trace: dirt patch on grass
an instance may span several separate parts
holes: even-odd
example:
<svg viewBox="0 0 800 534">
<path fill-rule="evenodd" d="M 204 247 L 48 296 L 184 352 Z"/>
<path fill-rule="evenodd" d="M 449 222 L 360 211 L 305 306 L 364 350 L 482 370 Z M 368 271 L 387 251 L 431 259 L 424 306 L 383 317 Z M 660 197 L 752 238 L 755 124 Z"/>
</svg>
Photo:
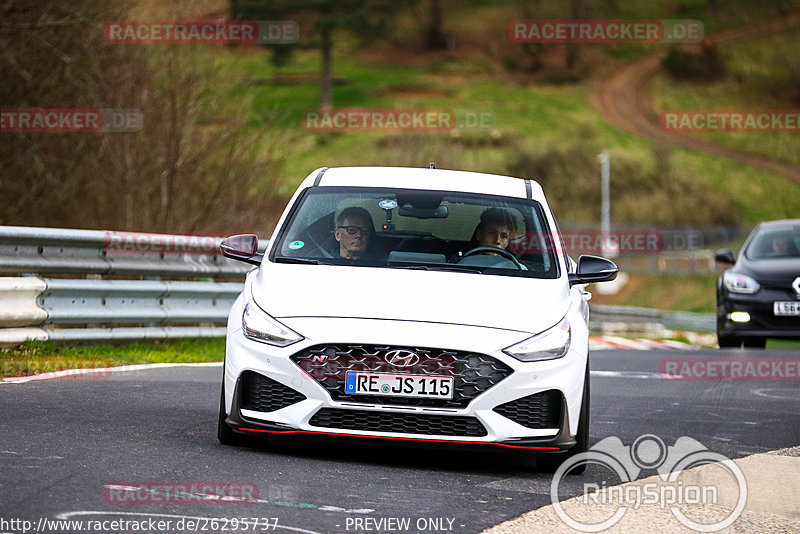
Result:
<svg viewBox="0 0 800 534">
<path fill-rule="evenodd" d="M 429 51 L 411 47 L 401 46 L 394 44 L 373 48 L 358 51 L 355 55 L 356 59 L 365 63 L 380 64 L 388 64 L 415 67 L 422 67 L 433 64 L 449 62 L 462 62 L 466 60 L 484 60 L 487 55 L 485 43 L 481 43 L 466 41 L 458 41 L 452 49 Z"/>
<path fill-rule="evenodd" d="M 379 92 L 383 96 L 399 96 L 406 97 L 429 98 L 445 98 L 450 96 L 450 91 L 440 89 L 409 86 L 392 86 L 383 89 Z"/>
</svg>

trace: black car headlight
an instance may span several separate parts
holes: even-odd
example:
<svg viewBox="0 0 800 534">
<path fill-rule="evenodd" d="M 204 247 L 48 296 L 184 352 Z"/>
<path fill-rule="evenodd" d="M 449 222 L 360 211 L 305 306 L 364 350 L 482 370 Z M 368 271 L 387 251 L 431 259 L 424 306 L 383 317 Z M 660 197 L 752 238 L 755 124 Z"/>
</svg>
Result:
<svg viewBox="0 0 800 534">
<path fill-rule="evenodd" d="M 723 283 L 727 290 L 734 293 L 753 294 L 760 290 L 760 284 L 755 280 L 752 277 L 742 274 L 726 271 L 723 275 Z"/>
</svg>

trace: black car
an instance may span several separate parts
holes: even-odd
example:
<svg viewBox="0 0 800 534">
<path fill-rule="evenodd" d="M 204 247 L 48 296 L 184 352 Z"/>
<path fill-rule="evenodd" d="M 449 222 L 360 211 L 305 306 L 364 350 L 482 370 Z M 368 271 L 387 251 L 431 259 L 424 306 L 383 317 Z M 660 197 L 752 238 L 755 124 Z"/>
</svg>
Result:
<svg viewBox="0 0 800 534">
<path fill-rule="evenodd" d="M 716 262 L 733 264 L 717 281 L 717 331 L 719 347 L 765 347 L 766 338 L 800 339 L 800 219 L 763 222 L 758 225 L 747 238 L 737 260 L 730 248 L 716 252 Z"/>
</svg>

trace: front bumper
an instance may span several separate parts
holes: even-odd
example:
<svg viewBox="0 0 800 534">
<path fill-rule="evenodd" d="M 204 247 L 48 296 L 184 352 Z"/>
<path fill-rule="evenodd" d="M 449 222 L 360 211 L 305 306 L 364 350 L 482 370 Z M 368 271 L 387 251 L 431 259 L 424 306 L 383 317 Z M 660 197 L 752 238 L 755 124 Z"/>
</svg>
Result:
<svg viewBox="0 0 800 534">
<path fill-rule="evenodd" d="M 796 301 L 798 297 L 788 291 L 769 289 L 763 289 L 754 294 L 746 294 L 732 293 L 723 289 L 718 296 L 717 319 L 717 330 L 719 335 L 744 338 L 751 337 L 793 339 L 800 339 L 800 316 L 775 316 L 774 311 L 774 303 L 784 301 Z M 746 322 L 736 322 L 731 319 L 731 314 L 736 311 L 749 313 L 750 320 Z"/>
<path fill-rule="evenodd" d="M 506 448 L 520 450 L 530 450 L 543 453 L 565 451 L 574 446 L 576 442 L 569 432 L 569 422 L 565 399 L 562 399 L 561 416 L 557 434 L 551 437 L 520 438 L 496 442 L 489 442 L 448 438 L 399 436 L 395 435 L 371 435 L 343 430 L 331 431 L 298 429 L 285 424 L 252 419 L 243 416 L 240 405 L 241 393 L 241 379 L 234 390 L 232 410 L 225 421 L 233 431 L 241 435 L 277 437 L 308 441 L 323 440 L 327 442 L 341 443 L 366 442 L 370 444 L 414 446 L 446 448 L 456 448 L 460 450 L 484 450 L 488 447 Z"/>
<path fill-rule="evenodd" d="M 283 348 L 274 347 L 246 339 L 239 330 L 228 332 L 225 372 L 226 423 L 239 434 L 281 436 L 301 439 L 362 440 L 409 445 L 474 447 L 485 450 L 487 446 L 555 452 L 568 449 L 575 444 L 588 346 L 588 333 L 574 332 L 572 348 L 565 358 L 541 362 L 520 362 L 497 350 L 523 339 L 529 334 L 514 332 L 490 333 L 488 329 L 455 325 L 409 323 L 388 325 L 386 321 L 363 319 L 324 319 L 325 329 L 330 333 Z M 428 347 L 445 345 L 453 349 L 483 354 L 500 361 L 514 371 L 491 388 L 459 407 L 415 405 L 395 405 L 390 402 L 351 401 L 333 398 L 329 390 L 292 361 L 291 357 L 319 343 L 320 338 L 335 339 L 332 332 L 355 332 L 359 332 L 359 342 L 398 346 Z M 495 411 L 498 406 L 539 394 L 558 395 L 558 415 L 547 428 L 529 428 Z M 249 409 L 253 405 L 243 406 L 243 377 L 253 372 L 299 394 L 298 398 L 285 407 Z M 320 332 L 319 322 L 311 329 L 312 319 L 282 321 L 298 332 Z M 462 428 L 461 423 L 468 420 L 484 430 L 477 432 L 444 432 L 441 428 Z M 389 421 L 390 427 L 380 423 L 374 429 L 362 424 L 363 420 Z M 432 430 L 424 431 L 400 428 L 418 423 Z M 320 414 L 337 416 L 320 423 Z M 447 425 L 427 424 L 440 420 Z"/>
</svg>

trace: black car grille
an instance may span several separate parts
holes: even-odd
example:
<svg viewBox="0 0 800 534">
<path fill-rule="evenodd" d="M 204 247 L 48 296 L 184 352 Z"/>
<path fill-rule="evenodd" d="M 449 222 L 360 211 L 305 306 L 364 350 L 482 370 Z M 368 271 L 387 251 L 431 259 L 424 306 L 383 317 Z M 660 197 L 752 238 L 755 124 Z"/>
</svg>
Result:
<svg viewBox="0 0 800 534">
<path fill-rule="evenodd" d="M 418 414 L 382 412 L 378 411 L 322 408 L 308 421 L 311 426 L 362 431 L 388 432 L 425 435 L 475 437 L 486 436 L 488 432 L 479 420 L 473 417 L 459 416 L 426 415 Z"/>
<path fill-rule="evenodd" d="M 527 428 L 553 428 L 559 426 L 561 416 L 562 394 L 556 390 L 548 390 L 520 398 L 513 401 L 496 406 L 493 410 L 503 416 Z"/>
<path fill-rule="evenodd" d="M 468 406 L 469 402 L 488 390 L 513 373 L 512 369 L 500 361 L 489 356 L 470 352 L 431 348 L 368 345 L 321 345 L 305 349 L 291 357 L 296 364 L 325 388 L 334 400 L 361 403 L 460 408 Z M 433 376 L 450 376 L 454 378 L 452 399 L 408 398 L 372 395 L 353 395 L 345 393 L 345 376 L 347 371 L 373 372 Z M 387 353 L 394 350 L 411 351 L 420 357 L 418 361 L 404 367 L 393 365 L 386 361 Z"/>
<path fill-rule="evenodd" d="M 269 412 L 281 409 L 306 399 L 305 395 L 289 387 L 258 373 L 246 371 L 241 374 L 241 389 L 240 408 L 263 412 Z"/>
</svg>

